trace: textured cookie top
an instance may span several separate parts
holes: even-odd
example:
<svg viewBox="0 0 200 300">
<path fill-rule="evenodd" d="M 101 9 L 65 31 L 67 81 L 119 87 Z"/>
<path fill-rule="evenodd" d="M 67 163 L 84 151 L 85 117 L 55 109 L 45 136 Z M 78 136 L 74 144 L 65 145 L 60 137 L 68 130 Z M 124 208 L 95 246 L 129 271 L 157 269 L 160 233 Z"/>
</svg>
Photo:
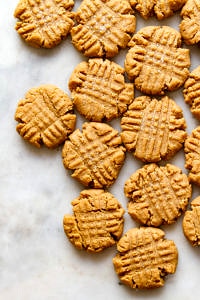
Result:
<svg viewBox="0 0 200 300">
<path fill-rule="evenodd" d="M 71 100 L 66 93 L 57 87 L 53 85 L 43 85 L 31 89 L 26 93 L 25 98 L 19 101 L 18 106 L 15 113 L 15 120 L 19 122 L 16 128 L 19 134 L 26 140 L 33 144 L 34 146 L 39 147 L 43 144 L 50 148 L 54 148 L 64 142 L 69 134 L 74 130 L 76 119 L 76 117 L 73 113 L 73 104 Z"/>
<path fill-rule="evenodd" d="M 143 28 L 134 35 L 128 45 L 130 48 L 126 56 L 125 63 L 125 69 L 130 79 L 134 81 L 136 88 L 144 93 L 154 95 L 161 95 L 168 91 L 174 91 L 183 85 L 189 74 L 190 59 L 189 50 L 180 48 L 181 46 L 181 36 L 179 32 L 172 28 L 167 26 L 149 26 Z"/>
<path fill-rule="evenodd" d="M 121 237 L 123 229 L 124 219 L 123 221 L 124 210 L 121 205 L 115 197 L 110 193 L 103 190 L 97 189 L 89 189 L 81 192 L 78 198 L 74 199 L 72 202 L 74 215 L 65 215 L 63 221 L 64 230 L 71 243 L 80 250 L 84 249 L 90 252 L 99 252 L 115 244 L 117 240 Z"/>
<path fill-rule="evenodd" d="M 156 288 L 164 285 L 164 277 L 167 275 L 175 272 L 178 259 L 178 254 L 177 249 L 173 241 L 164 239 L 165 232 L 157 228 L 147 227 L 142 227 L 140 228 L 134 228 L 130 230 L 121 238 L 117 244 L 118 254 L 113 258 L 113 262 L 116 272 L 123 283 L 133 288 L 137 288 L 141 289 L 148 288 Z"/>
<path fill-rule="evenodd" d="M 189 171 L 189 175 L 188 176 L 190 181 L 200 186 L 200 152 L 199 148 L 200 142 L 200 126 L 197 126 L 187 138 L 185 142 L 185 148 L 184 146 L 185 156 L 185 169 L 186 167 Z"/>
<path fill-rule="evenodd" d="M 15 10 L 14 16 L 20 20 L 16 24 L 15 28 L 24 40 L 32 46 L 37 47 L 51 48 L 55 46 L 60 43 L 63 38 L 65 38 L 71 29 L 74 23 L 72 19 L 74 14 L 71 11 L 74 5 L 74 0 L 20 0 Z"/>
<path fill-rule="evenodd" d="M 118 131 L 114 129 L 110 126 L 104 123 L 88 122 L 90 123 L 84 123 L 82 127 L 82 132 L 78 129 L 73 132 L 69 137 L 69 139 L 65 142 L 62 153 L 63 157 L 63 163 L 66 168 L 74 171 L 72 177 L 80 181 L 83 185 L 96 188 L 100 188 L 107 187 L 114 183 L 122 166 L 125 159 L 125 149 L 122 145 L 122 141 Z"/>
<path fill-rule="evenodd" d="M 186 44 L 191 45 L 198 44 L 200 41 L 200 0 L 187 0 L 181 11 L 181 16 L 183 19 L 181 23 L 180 24 L 180 32 Z"/>
<path fill-rule="evenodd" d="M 118 117 L 126 110 L 128 105 L 133 101 L 134 93 L 133 84 L 125 83 L 124 74 L 125 70 L 117 64 L 108 60 L 98 59 L 89 59 L 89 61 L 80 63 L 75 69 L 72 74 L 69 81 L 69 87 L 72 93 L 73 102 L 80 114 L 81 114 L 87 119 L 91 121 L 109 121 L 114 118 Z"/>
<path fill-rule="evenodd" d="M 190 105 L 190 108 L 192 113 L 196 118 L 200 119 L 200 66 L 197 67 L 197 68 L 190 73 L 188 79 L 185 81 L 183 93 L 184 95 L 185 102 Z"/>
<path fill-rule="evenodd" d="M 142 97 L 135 98 L 121 119 L 121 125 L 122 131 L 121 136 L 124 144 L 128 151 L 132 152 L 135 157 L 145 162 L 156 162 L 162 159 L 170 159 L 176 152 L 180 150 L 187 135 L 185 131 L 186 125 L 181 108 L 171 99 L 166 96 L 161 99 L 162 100 L 152 99 L 147 96 L 140 96 Z"/>
<path fill-rule="evenodd" d="M 116 55 L 120 48 L 125 48 L 131 37 L 131 35 L 135 30 L 135 16 L 133 16 L 133 11 L 128 0 L 123 0 L 119 1 L 115 0 L 83 0 L 77 11 L 76 17 L 77 25 L 73 27 L 71 31 L 72 41 L 76 48 L 86 56 L 91 57 L 112 57 Z"/>
<path fill-rule="evenodd" d="M 124 189 L 125 195 L 129 198 L 128 209 L 129 214 L 137 221 L 145 225 L 152 226 L 159 226 L 163 224 L 170 224 L 176 221 L 176 220 L 186 208 L 188 201 L 191 196 L 191 188 L 187 176 L 182 173 L 182 170 L 175 166 L 168 164 L 164 167 L 153 164 L 148 164 L 135 172 L 125 183 Z"/>
<path fill-rule="evenodd" d="M 159 20 L 172 16 L 176 11 L 180 10 L 183 5 L 185 4 L 186 0 L 164 0 L 166 1 L 160 0 L 130 0 L 131 6 L 139 12 L 141 16 L 145 19 L 147 19 L 150 17 L 155 15 Z"/>
<path fill-rule="evenodd" d="M 200 246 L 200 196 L 199 196 L 191 202 L 191 211 L 186 211 L 185 215 L 183 219 L 183 230 L 186 237 L 190 242 L 193 246 Z"/>
</svg>

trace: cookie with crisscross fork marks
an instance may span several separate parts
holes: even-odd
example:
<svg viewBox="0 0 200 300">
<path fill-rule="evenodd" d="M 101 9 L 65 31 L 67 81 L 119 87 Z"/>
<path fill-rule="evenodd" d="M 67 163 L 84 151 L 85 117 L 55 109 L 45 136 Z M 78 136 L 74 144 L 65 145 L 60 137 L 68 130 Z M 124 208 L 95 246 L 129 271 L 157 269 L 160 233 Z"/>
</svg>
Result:
<svg viewBox="0 0 200 300">
<path fill-rule="evenodd" d="M 134 99 L 128 109 L 124 114 L 121 120 L 122 133 L 121 134 L 123 142 L 128 151 L 132 152 L 135 157 L 145 162 L 156 162 L 162 159 L 170 159 L 175 153 L 181 149 L 188 134 L 185 131 L 186 125 L 181 108 L 171 99 L 166 96 L 161 99 L 162 100 L 152 99 L 147 96 L 142 96 Z"/>
<path fill-rule="evenodd" d="M 185 142 L 184 150 L 185 152 L 185 169 L 186 167 L 189 171 L 189 175 L 188 176 L 190 181 L 200 186 L 200 139 L 200 126 L 199 126 L 195 128 L 187 138 Z"/>
<path fill-rule="evenodd" d="M 126 196 L 129 200 L 128 209 L 129 214 L 138 222 L 144 225 L 153 226 L 157 227 L 163 224 L 171 224 L 176 221 L 179 216 L 186 210 L 186 207 L 191 196 L 191 186 L 186 175 L 182 173 L 181 169 L 173 165 L 169 164 L 165 166 L 159 166 L 153 163 L 146 165 L 131 175 L 129 179 L 125 182 L 124 191 Z"/>
<path fill-rule="evenodd" d="M 200 196 L 196 197 L 191 203 L 191 210 L 186 211 L 184 216 L 182 226 L 183 224 L 183 230 L 184 234 L 193 246 L 200 246 Z"/>
<path fill-rule="evenodd" d="M 178 258 L 178 252 L 175 243 L 172 241 L 164 238 L 165 234 L 161 229 L 150 227 L 142 227 L 140 228 L 134 228 L 127 231 L 117 244 L 118 253 L 113 259 L 114 268 L 120 279 L 123 283 L 135 289 L 136 288 L 142 289 L 147 288 L 156 288 L 164 285 L 164 277 L 169 274 L 173 274 L 176 270 Z"/>
<path fill-rule="evenodd" d="M 181 46 L 181 36 L 179 32 L 172 28 L 167 26 L 148 26 L 143 28 L 134 35 L 128 45 L 130 48 L 126 56 L 125 63 L 125 69 L 129 76 L 130 80 L 134 80 L 135 87 L 144 93 L 154 95 L 161 95 L 168 91 L 174 91 L 183 85 L 189 74 L 190 59 L 189 50 L 180 48 Z"/>
<path fill-rule="evenodd" d="M 32 46 L 37 47 L 51 48 L 55 46 L 60 43 L 62 39 L 66 37 L 71 29 L 74 23 L 73 21 L 74 13 L 71 11 L 74 5 L 74 0 L 20 0 L 14 12 L 14 16 L 20 20 L 16 24 L 15 28 L 23 39 Z"/>
<path fill-rule="evenodd" d="M 86 56 L 91 57 L 112 57 L 116 55 L 120 48 L 125 48 L 131 37 L 131 35 L 135 30 L 135 16 L 133 15 L 133 11 L 128 0 L 123 0 L 119 1 L 115 0 L 83 0 L 77 12 L 76 17 L 77 25 L 73 27 L 71 31 L 72 41 L 76 48 Z"/>
<path fill-rule="evenodd" d="M 89 59 L 89 61 L 80 63 L 75 69 L 72 74 L 69 81 L 69 87 L 72 93 L 71 95 L 73 102 L 80 114 L 90 121 L 94 121 L 98 122 L 103 121 L 109 121 L 114 118 L 121 116 L 122 113 L 127 110 L 128 105 L 133 101 L 134 93 L 133 84 L 125 83 L 124 73 L 125 71 L 122 67 L 115 63 L 108 60 L 98 59 Z"/>
<path fill-rule="evenodd" d="M 76 119 L 76 117 L 73 113 L 73 105 L 72 101 L 67 94 L 60 89 L 53 85 L 43 85 L 31 89 L 26 93 L 25 98 L 19 101 L 18 106 L 15 113 L 15 118 L 19 123 L 16 128 L 19 133 L 23 138 L 31 143 L 35 146 L 39 147 L 43 144 L 50 148 L 54 148 L 64 142 L 69 134 L 74 130 Z"/>
<path fill-rule="evenodd" d="M 81 250 L 84 249 L 90 252 L 99 252 L 105 249 L 114 245 L 118 241 L 122 234 L 124 221 L 123 217 L 124 213 L 124 210 L 121 205 L 115 197 L 110 193 L 100 189 L 88 189 L 90 190 L 85 190 L 80 193 L 79 197 L 72 201 L 73 209 L 73 215 L 65 215 L 63 221 L 63 225 L 66 235 L 72 244 L 77 248 Z"/>
<path fill-rule="evenodd" d="M 183 5 L 185 4 L 186 0 L 164 0 L 166 1 L 160 0 L 130 0 L 130 3 L 133 8 L 137 10 L 144 19 L 148 19 L 150 17 L 155 15 L 159 20 L 172 16 L 176 11 L 180 10 Z"/>
<path fill-rule="evenodd" d="M 200 0 L 187 0 L 181 11 L 181 16 L 183 20 L 180 24 L 180 32 L 182 36 L 185 43 L 189 45 L 199 44 L 200 40 Z"/>
<path fill-rule="evenodd" d="M 82 132 L 78 129 L 73 132 L 69 137 L 69 139 L 65 142 L 62 153 L 64 166 L 68 169 L 74 170 L 72 177 L 80 181 L 83 185 L 96 188 L 100 188 L 107 187 L 114 183 L 124 162 L 125 156 L 125 149 L 122 145 L 122 141 L 118 131 L 105 123 L 87 122 L 82 125 Z"/>
<path fill-rule="evenodd" d="M 196 118 L 200 119 L 200 66 L 199 66 L 191 72 L 188 77 L 186 81 L 185 81 L 183 93 L 184 95 L 185 102 L 190 105 L 190 109 L 192 113 Z"/>
</svg>

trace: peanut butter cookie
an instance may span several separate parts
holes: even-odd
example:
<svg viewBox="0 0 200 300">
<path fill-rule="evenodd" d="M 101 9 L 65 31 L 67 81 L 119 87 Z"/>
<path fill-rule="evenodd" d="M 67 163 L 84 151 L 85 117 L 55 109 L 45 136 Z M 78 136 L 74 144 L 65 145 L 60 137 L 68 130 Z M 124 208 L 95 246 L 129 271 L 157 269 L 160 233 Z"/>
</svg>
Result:
<svg viewBox="0 0 200 300">
<path fill-rule="evenodd" d="M 183 39 L 186 44 L 191 45 L 198 44 L 200 41 L 200 0 L 187 0 L 181 11 L 182 22 L 180 24 L 180 32 L 183 38 Z"/>
<path fill-rule="evenodd" d="M 139 228 L 134 228 L 129 230 L 119 241 L 117 245 L 118 254 L 113 259 L 114 268 L 122 283 L 129 286 L 134 289 L 139 288 L 139 289 L 150 288 L 157 288 L 164 285 L 164 277 L 169 274 L 173 274 L 176 270 L 178 259 L 178 252 L 175 243 L 172 241 L 164 238 L 165 234 L 161 229 L 150 227 L 143 227 Z"/>
<path fill-rule="evenodd" d="M 65 142 L 62 153 L 64 166 L 68 169 L 73 170 L 72 177 L 80 181 L 83 185 L 95 188 L 104 188 L 113 184 L 117 177 L 125 159 L 125 149 L 122 145 L 122 141 L 118 131 L 114 129 L 110 126 L 104 123 L 88 122 L 90 123 L 84 123 L 82 127 L 82 132 L 78 129 L 73 132 L 69 137 L 69 139 Z"/>
<path fill-rule="evenodd" d="M 139 12 L 141 16 L 145 19 L 147 19 L 152 16 L 156 16 L 158 20 L 162 20 L 163 19 L 171 16 L 177 11 L 181 9 L 184 4 L 185 4 L 186 0 L 169 0 L 165 1 L 161 0 L 130 0 L 131 6 Z"/>
<path fill-rule="evenodd" d="M 135 86 L 137 89 L 146 94 L 155 95 L 161 95 L 168 91 L 174 91 L 183 85 L 189 74 L 190 61 L 189 50 L 181 48 L 181 36 L 179 32 L 172 28 L 167 26 L 148 26 L 143 28 L 134 35 L 128 45 L 130 48 L 126 56 L 125 63 L 125 68 L 130 80 L 134 80 Z"/>
<path fill-rule="evenodd" d="M 196 118 L 200 120 L 200 66 L 197 67 L 197 68 L 190 73 L 188 79 L 185 81 L 183 93 L 184 95 L 185 102 L 190 105 L 190 109 L 192 113 Z"/>
<path fill-rule="evenodd" d="M 57 87 L 53 85 L 43 85 L 31 89 L 26 93 L 25 98 L 19 101 L 18 106 L 15 113 L 15 120 L 19 122 L 16 128 L 18 132 L 24 139 L 28 141 L 35 146 L 39 147 L 43 144 L 50 148 L 56 147 L 65 141 L 68 135 L 74 130 L 76 119 L 76 117 L 73 113 L 73 104 L 71 100 L 66 93 Z"/>
<path fill-rule="evenodd" d="M 74 14 L 71 11 L 74 5 L 74 0 L 20 0 L 14 12 L 14 16 L 20 20 L 16 24 L 15 28 L 23 39 L 32 46 L 37 47 L 51 48 L 55 46 L 61 42 L 68 34 L 74 24 L 73 19 Z"/>
<path fill-rule="evenodd" d="M 83 0 L 77 11 L 76 17 L 77 25 L 73 27 L 71 31 L 72 41 L 75 47 L 86 56 L 91 57 L 112 57 L 116 55 L 120 48 L 125 48 L 131 37 L 131 35 L 135 30 L 135 16 L 133 15 L 133 11 L 128 0 L 123 0 L 119 1 L 115 0 Z"/>
<path fill-rule="evenodd" d="M 161 99 L 162 100 L 152 99 L 147 96 L 142 96 L 134 99 L 134 100 L 128 108 L 127 112 L 125 112 L 121 120 L 121 125 L 122 131 L 121 135 L 123 143 L 128 151 L 132 152 L 135 157 L 145 162 L 157 162 L 162 159 L 167 160 L 176 154 L 175 153 L 181 149 L 187 136 L 185 131 L 186 125 L 181 108 L 171 99 L 166 96 Z"/>
<path fill-rule="evenodd" d="M 118 241 L 122 234 L 124 221 L 123 217 L 124 213 L 124 210 L 121 205 L 115 197 L 110 193 L 103 190 L 97 189 L 88 189 L 90 190 L 85 190 L 80 193 L 79 197 L 72 201 L 74 215 L 65 215 L 63 221 L 64 230 L 66 235 L 72 244 L 77 248 L 81 250 L 84 249 L 90 252 L 99 252 L 113 245 Z"/>
<path fill-rule="evenodd" d="M 127 110 L 128 105 L 133 101 L 134 93 L 133 84 L 125 83 L 124 73 L 125 71 L 122 67 L 115 63 L 108 60 L 98 59 L 89 59 L 89 61 L 80 63 L 75 69 L 72 74 L 69 81 L 69 87 L 72 93 L 73 102 L 80 114 L 90 121 L 94 121 L 98 122 L 103 121 L 109 121 L 114 118 L 121 116 L 122 113 Z"/>
<path fill-rule="evenodd" d="M 149 164 L 136 171 L 125 183 L 124 191 L 127 198 L 129 198 L 128 209 L 129 214 L 138 222 L 145 225 L 158 227 L 163 224 L 171 224 L 177 220 L 181 213 L 185 211 L 190 197 L 191 197 L 191 186 L 186 175 L 182 173 L 182 170 L 175 166 L 170 164 L 160 167 L 153 163 L 154 164 Z"/>
<path fill-rule="evenodd" d="M 200 246 L 200 196 L 199 196 L 191 202 L 191 211 L 186 211 L 183 220 L 183 230 L 186 237 L 193 246 Z"/>
<path fill-rule="evenodd" d="M 200 126 L 197 126 L 187 138 L 185 142 L 185 148 L 184 146 L 185 156 L 185 169 L 186 167 L 189 171 L 189 175 L 188 176 L 190 181 L 200 186 L 200 139 Z"/>
</svg>

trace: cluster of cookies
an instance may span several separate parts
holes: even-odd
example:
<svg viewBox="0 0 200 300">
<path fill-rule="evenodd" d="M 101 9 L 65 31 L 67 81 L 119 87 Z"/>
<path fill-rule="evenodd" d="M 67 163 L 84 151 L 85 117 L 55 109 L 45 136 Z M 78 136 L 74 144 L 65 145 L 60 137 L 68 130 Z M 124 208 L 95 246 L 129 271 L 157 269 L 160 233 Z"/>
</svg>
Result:
<svg viewBox="0 0 200 300">
<path fill-rule="evenodd" d="M 200 153 L 199 149 L 200 127 L 195 128 L 191 135 L 187 137 L 186 124 L 182 109 L 164 93 L 168 91 L 173 91 L 184 85 L 183 93 L 185 100 L 190 106 L 194 116 L 200 119 L 200 67 L 190 73 L 190 50 L 182 48 L 182 38 L 186 44 L 194 44 L 200 42 L 199 0 L 144 1 L 140 0 L 83 0 L 76 12 L 72 11 L 74 0 L 20 0 L 14 14 L 18 21 L 15 29 L 32 46 L 50 48 L 56 45 L 69 34 L 75 47 L 89 59 L 78 64 L 71 75 L 68 85 L 71 92 L 71 98 L 56 86 L 44 85 L 30 89 L 18 104 L 14 118 L 18 122 L 17 130 L 21 136 L 38 148 L 43 144 L 50 149 L 62 145 L 63 166 L 72 171 L 72 176 L 88 189 L 83 190 L 77 198 L 72 201 L 73 215 L 65 215 L 63 221 L 64 231 L 74 246 L 92 252 L 98 252 L 117 243 L 118 252 L 113 259 L 114 267 L 122 282 L 134 288 L 151 288 L 163 286 L 165 275 L 175 272 L 179 253 L 174 242 L 164 238 L 165 232 L 157 227 L 162 225 L 174 223 L 186 209 L 192 192 L 191 183 L 200 184 Z M 123 235 L 124 210 L 119 202 L 107 189 L 115 182 L 126 157 L 126 151 L 131 152 L 135 158 L 146 163 L 126 180 L 123 191 L 128 199 L 128 211 L 132 218 L 143 226 L 131 229 Z M 191 203 L 192 211 L 186 211 L 183 221 L 183 231 L 193 245 L 200 245 L 200 196 Z M 169 26 L 146 26 L 134 34 L 136 22 L 134 9 L 145 19 L 155 15 L 159 20 L 171 16 L 176 10 L 181 10 L 182 21 L 180 25 L 180 33 Z M 183 174 L 181 169 L 169 163 L 164 166 L 157 164 L 162 160 L 169 160 L 184 146 L 186 165 L 190 175 Z M 125 59 L 124 68 L 109 59 L 115 56 L 121 48 L 129 47 Z M 87 120 L 80 129 L 76 129 L 76 116 L 73 107 Z M 108 124 L 114 118 L 121 118 L 121 133 Z M 134 87 L 141 92 L 142 96 L 134 98 Z M 125 74 L 130 81 L 126 83 Z"/>
</svg>

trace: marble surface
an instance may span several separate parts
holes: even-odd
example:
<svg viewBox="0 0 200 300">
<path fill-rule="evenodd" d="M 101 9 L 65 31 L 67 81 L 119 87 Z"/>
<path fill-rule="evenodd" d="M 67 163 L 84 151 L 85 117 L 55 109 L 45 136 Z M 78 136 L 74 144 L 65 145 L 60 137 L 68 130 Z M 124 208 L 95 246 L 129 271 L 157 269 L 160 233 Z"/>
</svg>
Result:
<svg viewBox="0 0 200 300">
<path fill-rule="evenodd" d="M 64 213 L 71 213 L 71 201 L 78 196 L 83 187 L 72 179 L 62 165 L 61 148 L 54 150 L 49 150 L 45 148 L 37 149 L 27 143 L 16 133 L 14 115 L 17 103 L 29 88 L 45 83 L 53 83 L 68 93 L 68 79 L 75 66 L 85 58 L 76 51 L 68 38 L 55 48 L 50 50 L 32 48 L 23 42 L 14 29 L 15 21 L 13 13 L 18 0 L 0 1 L 0 152 L 0 299 L 5 300 L 13 299 L 18 300 L 62 300 L 66 299 L 83 300 L 113 299 L 117 300 L 142 299 L 196 299 L 200 297 L 199 282 L 200 271 L 199 266 L 200 250 L 191 247 L 185 238 L 182 231 L 182 217 L 173 225 L 161 227 L 166 231 L 166 237 L 175 241 L 179 251 L 179 260 L 177 270 L 174 275 L 169 275 L 163 288 L 149 291 L 134 291 L 120 284 L 112 266 L 112 258 L 116 252 L 115 247 L 105 250 L 102 254 L 93 255 L 74 249 L 63 234 L 62 220 Z M 116 182 L 109 190 L 115 195 L 126 209 L 127 200 L 123 193 L 123 187 L 125 180 L 142 165 L 128 154 L 125 163 Z M 188 125 L 187 129 L 188 133 L 199 123 L 192 116 L 184 102 L 180 88 L 178 92 L 168 94 L 182 107 Z M 150 24 L 167 24 L 177 29 L 181 18 L 177 15 L 163 22 L 159 22 L 152 18 L 149 22 L 137 17 L 137 29 Z M 199 49 L 195 46 L 191 48 L 191 70 L 198 66 L 200 55 Z M 175 164 L 184 170 L 184 156 L 181 150 L 170 162 Z M 126 213 L 124 232 L 130 228 L 138 225 Z M 127 51 L 122 51 L 114 60 L 123 66 L 124 57 Z M 199 188 L 193 187 L 193 198 L 199 194 Z M 81 127 L 83 120 L 79 115 L 76 127 Z M 113 126 L 119 129 L 119 120 L 111 122 Z M 82 1 L 76 1 L 76 8 Z"/>
</svg>

